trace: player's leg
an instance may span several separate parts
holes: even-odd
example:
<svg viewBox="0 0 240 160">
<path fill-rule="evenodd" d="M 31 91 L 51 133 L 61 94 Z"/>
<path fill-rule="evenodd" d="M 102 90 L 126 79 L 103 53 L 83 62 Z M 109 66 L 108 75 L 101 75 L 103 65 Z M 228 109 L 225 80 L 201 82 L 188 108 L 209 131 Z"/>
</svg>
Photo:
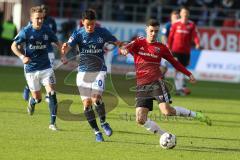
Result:
<svg viewBox="0 0 240 160">
<path fill-rule="evenodd" d="M 50 114 L 50 122 L 49 129 L 56 131 L 57 130 L 56 123 L 57 110 L 58 106 L 57 98 L 56 93 L 54 87 L 56 81 L 53 69 L 51 68 L 49 69 L 48 69 L 41 71 L 39 77 L 41 77 L 41 82 L 45 87 L 46 92 L 49 98 L 49 103 L 48 103 Z"/>
<path fill-rule="evenodd" d="M 159 108 L 162 113 L 163 114 L 167 116 L 177 116 L 188 117 L 192 117 L 204 122 L 205 122 L 209 125 L 211 125 L 211 123 L 210 119 L 206 116 L 199 112 L 195 112 L 190 110 L 183 107 L 175 106 L 176 107 L 171 107 L 170 104 L 172 101 L 171 102 L 171 97 L 168 91 L 164 81 L 159 81 L 159 83 L 156 83 L 154 87 L 157 89 L 153 91 L 154 97 L 158 102 L 159 104 Z"/>
<path fill-rule="evenodd" d="M 89 124 L 93 130 L 95 134 L 95 137 L 97 142 L 101 142 L 104 141 L 102 134 L 100 131 L 97 123 L 96 118 L 94 111 L 92 107 L 92 102 L 91 98 L 87 97 L 89 98 L 83 98 L 85 97 L 81 96 L 83 102 L 84 108 L 84 114 Z"/>
<path fill-rule="evenodd" d="M 31 95 L 33 96 L 29 98 L 27 110 L 29 115 L 33 115 L 35 110 L 35 105 L 41 102 L 42 99 L 40 90 L 36 91 L 37 90 L 31 90 Z"/>
<path fill-rule="evenodd" d="M 98 115 L 100 120 L 101 126 L 102 127 L 104 131 L 107 136 L 111 136 L 113 132 L 112 128 L 111 128 L 109 123 L 107 122 L 106 121 L 106 116 L 105 105 L 103 101 L 102 100 L 101 95 L 95 94 L 92 96 L 93 104 L 94 106 Z"/>
<path fill-rule="evenodd" d="M 184 79 L 184 75 L 180 72 L 176 70 L 175 69 L 174 82 L 176 90 L 176 95 L 185 96 L 185 93 L 183 91 Z M 182 64 L 182 62 L 181 55 L 179 53 L 175 53 L 174 55 L 177 60 Z"/>
<path fill-rule="evenodd" d="M 153 133 L 163 134 L 166 131 L 161 130 L 157 123 L 147 118 L 148 112 L 153 110 L 153 99 L 154 99 L 152 94 L 154 94 L 153 89 L 157 87 L 153 86 L 155 85 L 155 81 L 154 83 L 147 85 L 145 85 L 137 86 L 136 101 L 136 122 L 144 127 L 144 128 Z M 157 88 L 159 88 L 158 86 Z"/>
<path fill-rule="evenodd" d="M 148 108 L 144 107 L 136 107 L 136 120 L 137 124 L 141 125 L 142 126 L 147 130 L 155 134 L 158 134 L 163 135 L 161 134 L 165 133 L 165 131 L 161 129 L 157 123 L 148 118 L 147 117 L 149 110 Z"/>
<path fill-rule="evenodd" d="M 184 96 L 190 94 L 191 91 L 190 90 L 186 88 L 185 76 L 180 72 L 176 70 L 175 72 L 174 81 L 176 89 L 176 95 Z M 190 55 L 181 53 L 174 53 L 174 55 L 179 62 L 185 67 L 187 67 L 189 65 L 190 59 Z"/>
<path fill-rule="evenodd" d="M 208 125 L 211 125 L 211 120 L 206 116 L 200 112 L 196 112 L 183 107 L 177 106 L 175 106 L 171 107 L 169 103 L 163 102 L 161 103 L 159 103 L 159 107 L 162 113 L 167 116 L 176 116 L 187 117 L 191 117 L 198 120 L 202 122 L 204 122 Z"/>
<path fill-rule="evenodd" d="M 52 52 L 48 52 L 48 55 L 51 67 L 54 69 L 55 69 L 55 55 L 53 51 Z M 48 104 L 49 102 L 49 97 L 47 93 L 45 96 L 45 100 Z"/>
<path fill-rule="evenodd" d="M 23 90 L 23 99 L 26 101 L 30 100 L 29 99 L 30 90 L 28 86 L 29 85 L 26 85 Z"/>
<path fill-rule="evenodd" d="M 113 131 L 109 124 L 109 123 L 106 122 L 106 116 L 105 105 L 102 99 L 102 94 L 104 90 L 105 82 L 106 72 L 103 71 L 99 72 L 92 73 L 96 75 L 93 76 L 96 77 L 93 83 L 92 84 L 92 88 L 91 95 L 93 103 L 93 105 L 95 108 L 100 120 L 101 126 L 102 127 L 104 131 L 107 136 L 111 136 Z"/>
<path fill-rule="evenodd" d="M 27 110 L 29 115 L 33 115 L 35 110 L 35 105 L 38 103 L 40 103 L 42 98 L 41 99 L 41 94 L 40 89 L 41 91 L 41 86 L 40 81 L 36 72 L 32 72 L 34 73 L 26 73 L 25 76 L 29 89 L 31 92 L 32 98 L 31 96 L 28 100 L 28 105 Z"/>
<path fill-rule="evenodd" d="M 26 85 L 23 90 L 23 99 L 27 101 L 29 100 L 29 98 L 30 90 L 28 85 Z M 24 74 L 26 80 L 26 75 L 24 72 Z"/>
<path fill-rule="evenodd" d="M 96 117 L 92 106 L 91 91 L 92 90 L 91 88 L 92 84 L 90 79 L 93 77 L 89 76 L 90 73 L 84 72 L 78 72 L 77 76 L 76 81 L 78 87 L 79 93 L 80 93 L 83 104 L 84 110 L 84 114 L 89 124 L 93 130 L 95 134 L 97 143 L 98 142 L 100 142 L 104 141 L 102 134 L 99 129 L 99 128 L 97 124 Z"/>
<path fill-rule="evenodd" d="M 45 85 L 45 87 L 48 97 L 49 101 L 48 103 L 50 114 L 50 122 L 49 129 L 53 130 L 55 130 L 53 131 L 58 130 L 56 124 L 56 120 L 58 105 L 56 93 L 54 89 L 54 85 L 52 84 L 47 84 L 49 85 Z"/>
</svg>

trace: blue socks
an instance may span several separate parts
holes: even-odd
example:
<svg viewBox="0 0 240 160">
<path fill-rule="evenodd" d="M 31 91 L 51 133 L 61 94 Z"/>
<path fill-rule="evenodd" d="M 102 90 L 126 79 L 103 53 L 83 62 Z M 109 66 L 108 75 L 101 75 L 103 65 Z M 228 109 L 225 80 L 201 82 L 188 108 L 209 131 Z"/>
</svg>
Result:
<svg viewBox="0 0 240 160">
<path fill-rule="evenodd" d="M 105 106 L 103 102 L 99 102 L 99 101 L 95 103 L 95 108 L 97 112 L 100 119 L 100 123 L 102 124 L 106 121 L 106 117 Z"/>
<path fill-rule="evenodd" d="M 57 106 L 58 108 L 56 94 L 53 90 L 51 93 L 50 91 L 48 95 L 49 97 L 49 102 L 50 116 L 51 119 L 50 124 L 55 124 L 56 120 L 57 110 Z"/>
<path fill-rule="evenodd" d="M 87 120 L 92 129 L 96 132 L 100 131 L 99 130 L 98 126 L 96 121 L 95 114 L 91 106 L 89 107 L 85 107 L 84 113 Z"/>
</svg>

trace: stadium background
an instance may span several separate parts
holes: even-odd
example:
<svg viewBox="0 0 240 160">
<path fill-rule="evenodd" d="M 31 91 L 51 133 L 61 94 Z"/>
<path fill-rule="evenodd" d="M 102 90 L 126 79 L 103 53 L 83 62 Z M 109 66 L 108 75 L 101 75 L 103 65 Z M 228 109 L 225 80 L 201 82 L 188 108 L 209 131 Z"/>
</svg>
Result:
<svg viewBox="0 0 240 160">
<path fill-rule="evenodd" d="M 177 9 L 182 5 L 187 5 L 190 9 L 190 19 L 194 21 L 198 26 L 202 49 L 204 50 L 200 51 L 192 50 L 192 55 L 191 64 L 189 68 L 199 80 L 208 80 L 234 82 L 240 82 L 240 38 L 240 29 L 239 31 L 240 24 L 239 20 L 240 12 L 238 8 L 240 2 L 235 0 L 229 0 L 234 3 L 225 3 L 224 0 L 217 1 L 213 0 L 209 0 L 183 1 L 179 0 L 175 1 L 153 0 L 133 0 L 129 1 L 119 0 L 115 1 L 109 0 L 102 1 L 98 0 L 84 0 L 80 1 L 70 0 L 71 1 L 63 0 L 51 0 L 47 1 L 39 0 L 32 1 L 22 0 L 9 0 L 11 1 L 2 0 L 0 3 L 0 9 L 3 13 L 5 21 L 13 15 L 13 20 L 17 27 L 19 29 L 28 22 L 29 12 L 30 7 L 37 4 L 44 3 L 50 6 L 49 15 L 57 19 L 58 36 L 61 41 L 66 41 L 70 33 L 77 28 L 80 22 L 81 12 L 85 9 L 90 7 L 96 10 L 101 25 L 109 29 L 115 36 L 121 40 L 130 40 L 133 36 L 145 34 L 144 27 L 145 21 L 150 17 L 157 17 L 161 23 L 161 27 L 168 21 L 171 10 Z M 118 69 L 120 64 L 126 68 L 132 68 L 131 58 L 126 58 L 108 55 L 106 59 L 108 65 L 113 64 L 113 68 L 112 72 L 121 73 L 121 69 Z M 17 58 L 6 61 L 6 57 L 2 57 L 0 61 L 2 65 L 8 62 L 13 63 L 7 65 L 21 64 Z M 167 76 L 172 76 L 173 72 L 171 68 Z"/>
</svg>

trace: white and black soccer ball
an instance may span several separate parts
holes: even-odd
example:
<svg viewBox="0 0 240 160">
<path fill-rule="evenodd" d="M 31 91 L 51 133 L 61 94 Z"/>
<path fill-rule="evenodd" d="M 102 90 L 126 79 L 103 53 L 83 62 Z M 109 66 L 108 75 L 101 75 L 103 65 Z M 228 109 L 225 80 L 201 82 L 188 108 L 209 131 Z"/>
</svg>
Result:
<svg viewBox="0 0 240 160">
<path fill-rule="evenodd" d="M 168 133 L 163 133 L 165 134 L 161 135 L 160 140 L 160 146 L 165 149 L 171 149 L 175 147 L 176 145 L 176 136 L 172 134 Z"/>
</svg>

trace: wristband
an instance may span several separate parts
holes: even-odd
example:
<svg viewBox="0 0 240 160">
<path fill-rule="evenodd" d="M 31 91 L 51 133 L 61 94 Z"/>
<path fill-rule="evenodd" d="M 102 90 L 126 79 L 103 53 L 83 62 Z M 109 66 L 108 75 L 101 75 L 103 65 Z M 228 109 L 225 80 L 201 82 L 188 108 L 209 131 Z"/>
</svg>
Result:
<svg viewBox="0 0 240 160">
<path fill-rule="evenodd" d="M 19 56 L 20 59 L 22 60 L 26 57 L 23 55 Z"/>
</svg>

